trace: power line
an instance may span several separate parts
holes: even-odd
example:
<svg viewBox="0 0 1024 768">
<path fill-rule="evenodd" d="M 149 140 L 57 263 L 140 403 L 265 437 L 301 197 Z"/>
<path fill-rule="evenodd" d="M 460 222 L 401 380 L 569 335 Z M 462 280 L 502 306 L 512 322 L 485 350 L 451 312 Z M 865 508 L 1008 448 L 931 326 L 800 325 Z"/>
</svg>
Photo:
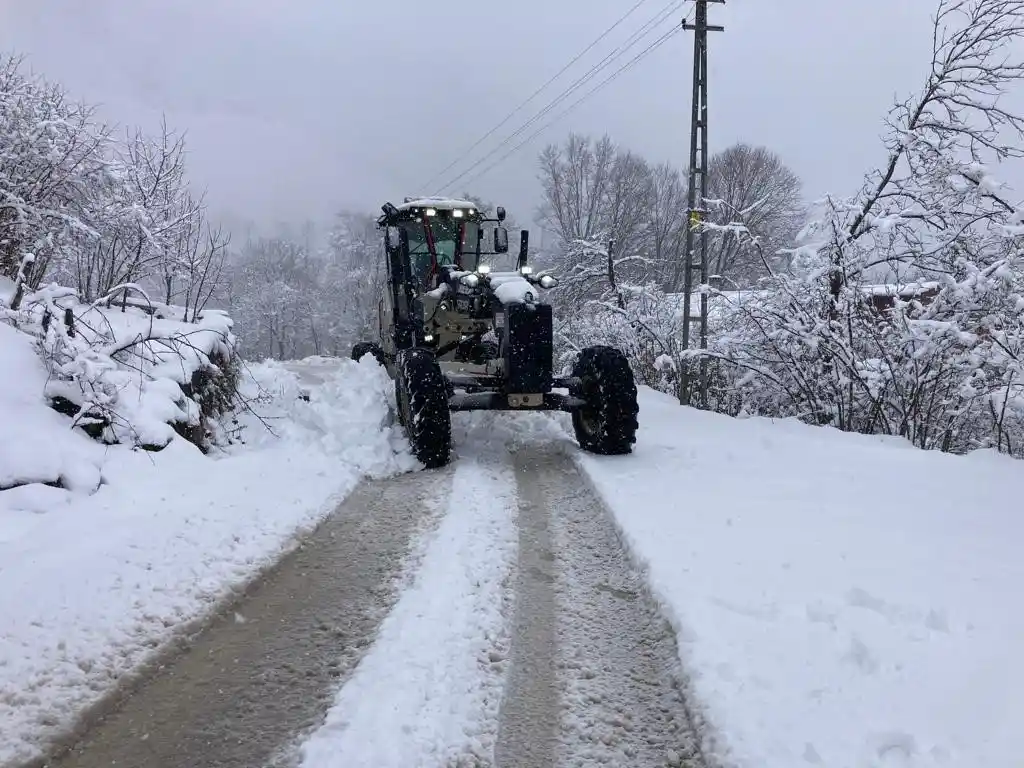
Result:
<svg viewBox="0 0 1024 768">
<path fill-rule="evenodd" d="M 442 186 L 441 190 L 450 188 L 461 181 L 465 176 L 471 173 L 527 129 L 548 113 L 600 72 L 625 54 L 669 15 L 673 13 L 690 0 L 674 0 L 664 8 L 619 46 L 562 92 L 537 113 L 480 159 Z"/>
<path fill-rule="evenodd" d="M 644 37 L 648 35 L 651 29 L 684 4 L 688 0 L 673 0 L 631 35 L 627 40 L 616 48 L 553 99 L 543 108 L 502 141 L 489 152 L 446 183 L 441 189 L 447 189 L 455 185 L 498 152 L 540 119 L 561 103 L 600 72 L 618 59 Z"/>
<path fill-rule="evenodd" d="M 493 127 L 447 166 L 429 179 L 425 184 L 421 185 L 424 189 L 436 179 L 444 175 L 462 159 L 508 122 L 512 117 L 576 63 L 580 59 L 632 15 L 646 0 L 638 0 L 629 10 L 573 58 L 554 75 L 509 113 L 503 120 Z"/>
<path fill-rule="evenodd" d="M 525 139 L 485 168 L 462 183 L 469 184 L 492 170 L 521 149 L 546 130 L 566 116 L 591 96 L 605 87 L 626 71 L 655 50 L 680 31 L 682 27 L 674 27 L 650 45 L 579 99 L 531 134 Z"/>
<path fill-rule="evenodd" d="M 674 35 L 681 31 L 683 27 L 674 27 L 652 43 L 646 48 L 587 93 L 538 129 L 495 161 L 463 182 L 467 185 L 489 172 L 528 144 L 543 132 L 562 119 L 590 97 L 605 87 L 629 69 L 670 39 Z M 449 185 L 445 189 L 451 188 L 456 181 Z"/>
</svg>

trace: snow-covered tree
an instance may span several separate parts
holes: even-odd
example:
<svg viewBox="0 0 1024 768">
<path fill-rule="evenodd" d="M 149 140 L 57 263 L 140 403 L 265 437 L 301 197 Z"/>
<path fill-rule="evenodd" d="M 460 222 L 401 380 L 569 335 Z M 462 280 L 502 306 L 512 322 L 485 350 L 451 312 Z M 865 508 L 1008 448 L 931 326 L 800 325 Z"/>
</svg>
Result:
<svg viewBox="0 0 1024 768">
<path fill-rule="evenodd" d="M 63 266 L 71 260 L 82 238 L 95 237 L 86 219 L 111 183 L 108 149 L 110 138 L 108 127 L 96 121 L 93 107 L 72 102 L 61 86 L 25 73 L 21 60 L 12 56 L 0 60 L 0 275 L 18 281 L 12 304 L 17 306 L 25 290 L 36 287 L 51 268 Z"/>
<path fill-rule="evenodd" d="M 688 223 L 688 184 L 678 169 L 666 164 L 654 165 L 612 142 L 607 136 L 597 140 L 573 134 L 562 145 L 548 146 L 540 156 L 540 176 L 543 192 L 540 219 L 559 239 L 564 269 L 578 266 L 565 260 L 582 255 L 570 245 L 579 242 L 614 242 L 617 253 L 644 258 L 633 262 L 627 276 L 634 281 L 656 281 L 663 291 L 681 291 L 685 275 L 683 251 Z M 703 202 L 711 221 L 726 225 L 737 211 L 746 211 L 746 225 L 760 234 L 764 247 L 773 255 L 779 245 L 787 244 L 802 224 L 805 215 L 800 201 L 800 181 L 778 156 L 765 147 L 737 144 L 709 158 L 708 200 Z M 745 238 L 724 235 L 716 240 L 710 250 L 711 272 L 736 283 L 748 284 L 765 273 Z"/>
<path fill-rule="evenodd" d="M 711 156 L 708 164 L 707 199 L 704 204 L 709 220 L 722 225 L 728 224 L 740 216 L 751 232 L 756 232 L 762 249 L 759 253 L 745 236 L 725 230 L 713 241 L 709 250 L 709 272 L 739 285 L 750 285 L 766 275 L 761 257 L 767 256 L 772 264 L 778 266 L 778 249 L 791 243 L 805 221 L 806 214 L 801 196 L 801 182 L 794 172 L 788 168 L 777 154 L 765 147 L 739 143 Z"/>
<path fill-rule="evenodd" d="M 360 213 L 342 212 L 337 216 L 323 249 L 311 250 L 312 238 L 304 237 L 301 244 L 283 236 L 252 240 L 228 260 L 225 270 L 229 287 L 226 296 L 243 350 L 254 355 L 281 358 L 291 358 L 317 354 L 347 354 L 355 342 L 375 339 L 377 334 L 377 308 L 384 275 L 380 237 L 373 218 Z"/>
<path fill-rule="evenodd" d="M 378 335 L 378 305 L 386 273 L 380 234 L 372 217 L 352 212 L 342 212 L 337 217 L 329 236 L 323 283 L 323 306 L 330 309 L 322 321 L 335 343 L 348 347 L 360 341 L 375 341 Z"/>
<path fill-rule="evenodd" d="M 204 198 L 193 194 L 188 184 L 184 138 L 163 124 L 155 136 L 136 129 L 115 140 L 111 129 L 95 119 L 93 107 L 72 102 L 61 86 L 27 74 L 19 58 L 0 59 L 0 274 L 18 283 L 11 304 L 16 307 L 25 291 L 53 281 L 76 289 L 82 299 L 89 301 L 105 295 L 116 286 L 131 283 L 159 286 L 167 302 L 183 300 L 193 317 L 217 283 L 225 238 L 209 225 Z"/>
<path fill-rule="evenodd" d="M 1021 156 L 1024 121 L 1005 106 L 1002 95 L 1024 75 L 1024 66 L 1012 57 L 1024 31 L 1024 0 L 941 0 L 934 18 L 932 59 L 922 89 L 892 109 L 887 122 L 886 161 L 867 176 L 859 193 L 848 200 L 825 199 L 792 254 L 791 268 L 774 273 L 759 299 L 736 309 L 717 337 L 712 354 L 732 365 L 732 386 L 742 394 L 744 408 L 754 412 L 796 416 L 850 430 L 904 435 L 922 447 L 961 451 L 989 445 L 1020 454 L 1024 440 L 1024 405 L 1020 361 L 1024 282 L 1020 253 L 1024 215 L 990 171 L 998 162 Z M 738 220 L 727 227 L 732 235 L 749 233 Z"/>
<path fill-rule="evenodd" d="M 202 227 L 203 203 L 189 192 L 186 176 L 184 137 L 175 134 L 164 124 L 159 135 L 152 138 L 141 131 L 134 131 L 112 147 L 111 178 L 109 183 L 95 190 L 96 204 L 89 212 L 90 235 L 79 240 L 73 272 L 79 292 L 87 300 L 103 295 L 116 285 L 156 278 L 162 282 L 167 296 L 174 294 L 169 287 L 187 271 L 192 242 Z"/>
</svg>

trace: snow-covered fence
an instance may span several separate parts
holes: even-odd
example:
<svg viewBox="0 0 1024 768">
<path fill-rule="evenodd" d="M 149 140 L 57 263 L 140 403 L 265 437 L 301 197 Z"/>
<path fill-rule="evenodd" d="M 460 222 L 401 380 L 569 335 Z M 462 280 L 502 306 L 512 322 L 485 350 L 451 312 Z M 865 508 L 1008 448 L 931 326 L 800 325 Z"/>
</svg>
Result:
<svg viewBox="0 0 1024 768">
<path fill-rule="evenodd" d="M 229 409 L 234 401 L 239 370 L 231 319 L 223 312 L 205 309 L 193 324 L 169 318 L 184 316 L 177 308 L 153 304 L 141 288 L 128 283 L 93 303 L 83 303 L 73 290 L 50 284 L 24 296 L 19 311 L 5 310 L 6 320 L 36 339 L 36 345 L 50 373 L 44 394 L 54 408 L 72 418 L 74 423 L 95 438 L 111 443 L 126 443 L 155 451 L 166 446 L 176 432 L 205 450 L 218 435 L 216 417 Z M 126 303 L 109 307 L 109 296 L 129 290 L 146 309 Z"/>
</svg>

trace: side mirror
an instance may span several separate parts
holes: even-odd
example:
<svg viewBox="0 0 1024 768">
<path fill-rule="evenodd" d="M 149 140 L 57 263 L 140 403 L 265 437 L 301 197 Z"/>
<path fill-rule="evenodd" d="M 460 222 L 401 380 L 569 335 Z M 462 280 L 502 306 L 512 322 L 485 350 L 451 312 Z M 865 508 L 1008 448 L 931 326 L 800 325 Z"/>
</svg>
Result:
<svg viewBox="0 0 1024 768">
<path fill-rule="evenodd" d="M 496 209 L 496 216 L 499 222 L 503 222 L 506 217 L 506 211 L 504 207 L 498 206 Z"/>
<path fill-rule="evenodd" d="M 502 226 L 497 226 L 494 231 L 494 253 L 508 253 L 508 233 L 506 228 Z"/>
<path fill-rule="evenodd" d="M 520 270 L 527 265 L 528 258 L 529 238 L 529 231 L 524 229 L 520 234 L 520 247 L 517 264 L 517 270 Z"/>
</svg>

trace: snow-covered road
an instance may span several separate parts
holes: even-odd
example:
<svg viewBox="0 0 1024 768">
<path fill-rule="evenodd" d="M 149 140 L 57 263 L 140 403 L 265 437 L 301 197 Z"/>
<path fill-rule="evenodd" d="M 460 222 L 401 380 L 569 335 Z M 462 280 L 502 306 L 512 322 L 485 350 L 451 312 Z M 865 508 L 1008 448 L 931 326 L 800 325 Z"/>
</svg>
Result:
<svg viewBox="0 0 1024 768">
<path fill-rule="evenodd" d="M 38 756 L 98 701 L 104 718 L 80 727 L 78 745 L 53 765 L 266 766 L 275 768 L 649 765 L 789 768 L 794 765 L 1007 768 L 1019 765 L 1019 720 L 1024 708 L 1024 620 L 1011 607 L 1024 586 L 1017 502 L 1024 494 L 1020 463 L 982 450 L 966 458 L 919 451 L 902 440 L 847 434 L 788 421 L 736 419 L 679 407 L 673 398 L 641 388 L 640 438 L 632 456 L 598 457 L 579 453 L 562 415 L 475 413 L 454 416 L 455 460 L 442 471 L 414 472 L 405 441 L 390 425 L 391 382 L 370 358 L 359 362 L 320 359 L 253 366 L 262 388 L 258 405 L 277 436 L 246 428 L 247 444 L 213 461 L 180 444 L 152 457 L 111 451 L 102 468 L 109 485 L 53 509 L 14 498 L 0 518 L 0 766 L 39 766 Z M 207 628 L 182 650 L 182 631 L 198 620 Z M 146 664 L 149 671 L 130 692 L 125 681 Z M 103 700 L 121 685 L 119 702 Z"/>
<path fill-rule="evenodd" d="M 201 766 L 264 766 L 287 749 L 296 735 L 319 724 L 338 680 L 348 676 L 371 642 L 396 598 L 404 560 L 415 534 L 437 516 L 436 500 L 450 481 L 450 472 L 430 474 L 409 474 L 379 483 L 364 483 L 294 551 L 256 582 L 239 601 L 224 608 L 191 643 L 171 650 L 134 692 L 128 691 L 115 706 L 104 707 L 103 723 L 89 730 L 71 752 L 52 763 L 61 766 L 144 765 L 189 768 Z"/>
<path fill-rule="evenodd" d="M 675 637 L 623 547 L 610 514 L 574 461 L 575 445 L 560 443 L 517 452 L 515 459 L 519 493 L 519 566 L 510 673 L 502 715 L 497 764 L 503 766 L 704 766 L 684 689 L 688 687 L 678 661 Z"/>
<path fill-rule="evenodd" d="M 236 603 L 226 608 L 186 650 L 167 656 L 152 676 L 122 700 L 53 766 L 84 768 L 114 765 L 235 766 L 300 765 L 304 768 L 452 766 L 700 765 L 682 696 L 674 637 L 623 552 L 609 514 L 573 461 L 573 446 L 545 419 L 514 420 L 499 414 L 477 414 L 456 424 L 459 458 L 447 469 L 364 483 L 308 539 Z"/>
</svg>

